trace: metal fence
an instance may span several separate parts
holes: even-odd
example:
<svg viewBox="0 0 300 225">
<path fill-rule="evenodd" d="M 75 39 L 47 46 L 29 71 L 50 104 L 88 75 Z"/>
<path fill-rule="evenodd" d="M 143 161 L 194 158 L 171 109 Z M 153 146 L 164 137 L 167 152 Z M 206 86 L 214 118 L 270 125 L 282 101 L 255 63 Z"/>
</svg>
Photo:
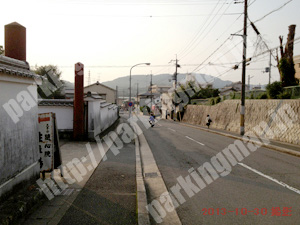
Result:
<svg viewBox="0 0 300 225">
<path fill-rule="evenodd" d="M 286 92 L 287 91 L 290 95 L 291 93 L 291 98 L 296 99 L 300 98 L 300 86 L 292 86 L 290 87 L 286 87 L 284 88 Z"/>
</svg>

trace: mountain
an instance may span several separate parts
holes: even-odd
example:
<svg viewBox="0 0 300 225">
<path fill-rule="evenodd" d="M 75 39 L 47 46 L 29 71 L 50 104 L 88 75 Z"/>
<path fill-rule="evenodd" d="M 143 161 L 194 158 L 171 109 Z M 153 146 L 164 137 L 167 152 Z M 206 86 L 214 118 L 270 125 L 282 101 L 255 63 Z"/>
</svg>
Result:
<svg viewBox="0 0 300 225">
<path fill-rule="evenodd" d="M 227 85 L 229 85 L 233 82 L 229 81 L 224 81 L 219 78 L 210 75 L 202 74 L 194 74 L 191 76 L 193 76 L 196 82 L 202 85 L 211 84 L 213 85 L 213 88 L 222 88 L 226 86 Z M 184 75 L 184 78 L 178 81 L 181 83 L 184 84 L 186 83 L 186 75 Z"/>
<path fill-rule="evenodd" d="M 143 93 L 148 91 L 148 87 L 150 86 L 150 79 L 151 79 L 150 75 L 133 75 L 131 83 L 132 87 L 132 96 L 136 96 L 137 90 L 137 83 L 139 87 L 139 93 Z M 129 96 L 129 76 L 121 77 L 111 81 L 101 83 L 114 89 L 118 86 L 119 97 L 125 96 Z M 214 88 L 221 88 L 232 83 L 231 81 L 224 81 L 219 78 L 204 74 L 195 74 L 195 80 L 201 84 L 205 84 L 212 83 Z M 173 82 L 172 75 L 168 74 L 159 74 L 161 75 L 156 75 L 152 77 L 152 82 L 154 85 L 165 86 L 172 86 Z M 186 74 L 178 74 L 178 78 L 177 78 L 179 83 L 185 83 L 186 79 Z"/>
</svg>

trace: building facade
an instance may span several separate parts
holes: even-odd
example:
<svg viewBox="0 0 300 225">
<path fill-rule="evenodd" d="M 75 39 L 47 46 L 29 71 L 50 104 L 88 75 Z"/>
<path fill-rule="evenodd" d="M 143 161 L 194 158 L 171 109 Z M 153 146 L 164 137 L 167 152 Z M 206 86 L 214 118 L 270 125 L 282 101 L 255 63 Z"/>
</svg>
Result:
<svg viewBox="0 0 300 225">
<path fill-rule="evenodd" d="M 295 77 L 298 79 L 300 79 L 300 55 L 296 56 L 294 58 L 295 71 L 296 73 L 295 72 Z"/>
<path fill-rule="evenodd" d="M 116 103 L 116 90 L 100 83 L 97 81 L 96 83 L 89 85 L 85 87 L 84 88 L 84 93 L 91 92 L 95 92 L 103 98 L 108 103 Z"/>
</svg>

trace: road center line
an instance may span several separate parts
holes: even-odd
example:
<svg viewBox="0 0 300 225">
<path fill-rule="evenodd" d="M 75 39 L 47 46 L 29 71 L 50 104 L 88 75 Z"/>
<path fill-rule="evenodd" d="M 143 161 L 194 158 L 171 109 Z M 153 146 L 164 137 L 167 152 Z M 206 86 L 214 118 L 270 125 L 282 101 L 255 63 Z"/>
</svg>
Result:
<svg viewBox="0 0 300 225">
<path fill-rule="evenodd" d="M 288 189 L 297 193 L 298 194 L 300 194 L 300 190 L 297 189 L 288 185 L 283 182 L 276 180 L 278 179 L 273 178 L 268 175 L 264 174 L 261 172 L 246 165 L 242 163 L 237 163 L 241 166 L 247 169 L 252 171 L 253 172 L 258 174 L 276 183 Z"/>
<path fill-rule="evenodd" d="M 204 144 L 193 139 L 188 136 L 184 136 L 187 138 L 203 146 L 204 146 Z"/>
<path fill-rule="evenodd" d="M 171 128 L 167 128 L 170 130 L 174 132 L 175 132 L 177 131 Z"/>
</svg>

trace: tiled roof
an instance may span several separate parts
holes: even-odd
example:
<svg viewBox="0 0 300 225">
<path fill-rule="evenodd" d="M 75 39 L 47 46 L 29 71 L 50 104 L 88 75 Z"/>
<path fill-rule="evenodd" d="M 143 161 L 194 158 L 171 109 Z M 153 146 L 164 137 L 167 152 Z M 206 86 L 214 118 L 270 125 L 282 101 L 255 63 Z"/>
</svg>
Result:
<svg viewBox="0 0 300 225">
<path fill-rule="evenodd" d="M 41 106 L 60 106 L 73 107 L 73 99 L 39 99 L 38 101 L 38 105 Z"/>
<path fill-rule="evenodd" d="M 103 84 L 98 81 L 97 82 L 84 87 L 85 88 L 92 87 L 90 86 L 94 86 L 97 85 L 95 86 L 99 85 L 114 91 L 116 91 L 116 90 Z"/>
<path fill-rule="evenodd" d="M 29 78 L 40 78 L 42 77 L 38 75 L 31 71 L 30 70 L 29 64 L 26 62 L 18 60 L 8 57 L 1 55 L 0 56 L 0 72 L 16 76 L 24 77 Z"/>
<path fill-rule="evenodd" d="M 140 94 L 137 96 L 152 96 L 150 95 L 154 96 L 158 96 L 156 97 L 160 96 L 160 93 L 155 93 L 147 92 L 145 93 Z"/>
</svg>

